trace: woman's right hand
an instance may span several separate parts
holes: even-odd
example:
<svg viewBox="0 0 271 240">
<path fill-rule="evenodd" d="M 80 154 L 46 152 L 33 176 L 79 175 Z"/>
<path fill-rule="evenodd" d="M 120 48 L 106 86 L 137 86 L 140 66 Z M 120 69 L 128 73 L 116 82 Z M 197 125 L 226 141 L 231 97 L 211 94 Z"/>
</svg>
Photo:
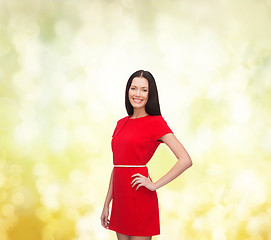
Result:
<svg viewBox="0 0 271 240">
<path fill-rule="evenodd" d="M 109 212 L 109 208 L 108 206 L 104 206 L 101 216 L 101 223 L 103 227 L 107 229 L 109 224 L 109 218 L 108 220 Z"/>
</svg>

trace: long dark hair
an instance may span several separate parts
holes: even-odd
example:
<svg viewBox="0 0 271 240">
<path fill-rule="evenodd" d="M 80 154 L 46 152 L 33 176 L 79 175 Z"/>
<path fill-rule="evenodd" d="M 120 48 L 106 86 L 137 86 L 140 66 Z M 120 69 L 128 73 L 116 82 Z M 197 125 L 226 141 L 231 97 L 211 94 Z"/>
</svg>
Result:
<svg viewBox="0 0 271 240">
<path fill-rule="evenodd" d="M 149 84 L 148 100 L 145 106 L 145 111 L 150 115 L 161 115 L 160 107 L 159 102 L 158 92 L 155 80 L 153 76 L 150 72 L 142 70 L 137 70 L 139 71 L 134 72 L 129 78 L 126 85 L 125 96 L 125 105 L 128 115 L 132 115 L 134 111 L 133 107 L 130 102 L 129 99 L 129 89 L 131 85 L 132 81 L 135 77 L 143 77 L 147 79 Z"/>
</svg>

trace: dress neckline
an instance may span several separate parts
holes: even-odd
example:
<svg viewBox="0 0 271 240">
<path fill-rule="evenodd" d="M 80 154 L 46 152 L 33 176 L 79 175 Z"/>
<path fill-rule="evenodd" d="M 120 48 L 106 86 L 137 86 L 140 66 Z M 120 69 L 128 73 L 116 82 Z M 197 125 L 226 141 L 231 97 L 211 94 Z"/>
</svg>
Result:
<svg viewBox="0 0 271 240">
<path fill-rule="evenodd" d="M 128 116 L 129 121 L 130 120 L 133 120 L 145 118 L 151 115 L 146 115 L 141 117 L 135 118 L 130 118 L 130 116 Z"/>
</svg>

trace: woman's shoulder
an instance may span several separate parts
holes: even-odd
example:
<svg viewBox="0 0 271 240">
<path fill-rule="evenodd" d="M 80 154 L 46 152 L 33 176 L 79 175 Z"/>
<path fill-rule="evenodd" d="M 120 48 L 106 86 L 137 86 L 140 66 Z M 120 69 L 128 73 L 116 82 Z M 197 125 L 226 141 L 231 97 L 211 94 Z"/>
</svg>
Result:
<svg viewBox="0 0 271 240">
<path fill-rule="evenodd" d="M 156 125 L 158 125 L 165 121 L 162 115 L 149 115 L 149 117 L 145 120 L 147 120 L 146 122 L 150 125 L 152 125 L 156 127 Z"/>
<path fill-rule="evenodd" d="M 163 116 L 161 115 L 148 115 L 151 117 L 149 119 L 152 121 L 159 121 L 164 120 Z"/>
<path fill-rule="evenodd" d="M 120 118 L 117 122 L 117 124 L 124 122 L 128 120 L 129 116 L 127 116 Z"/>
</svg>

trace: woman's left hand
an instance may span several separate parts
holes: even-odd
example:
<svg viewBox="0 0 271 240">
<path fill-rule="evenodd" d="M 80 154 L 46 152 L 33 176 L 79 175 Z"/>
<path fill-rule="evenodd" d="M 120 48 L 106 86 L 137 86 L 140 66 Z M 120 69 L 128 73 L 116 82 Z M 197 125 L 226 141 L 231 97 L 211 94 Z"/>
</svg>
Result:
<svg viewBox="0 0 271 240">
<path fill-rule="evenodd" d="M 148 176 L 148 178 L 138 173 L 133 175 L 130 177 L 134 177 L 134 178 L 131 183 L 133 187 L 137 185 L 136 191 L 139 187 L 143 186 L 152 191 L 156 190 L 155 185 L 151 180 Z"/>
</svg>

